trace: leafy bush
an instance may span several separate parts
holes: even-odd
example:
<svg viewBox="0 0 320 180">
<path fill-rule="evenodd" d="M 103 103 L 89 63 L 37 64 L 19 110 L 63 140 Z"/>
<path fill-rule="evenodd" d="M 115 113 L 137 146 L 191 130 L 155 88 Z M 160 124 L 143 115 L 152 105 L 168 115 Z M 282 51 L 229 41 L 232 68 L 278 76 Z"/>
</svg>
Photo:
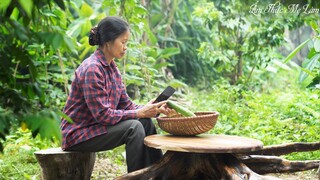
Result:
<svg viewBox="0 0 320 180">
<path fill-rule="evenodd" d="M 96 25 L 103 18 L 107 16 L 120 16 L 128 21 L 132 30 L 132 37 L 127 55 L 121 62 L 117 62 L 122 73 L 124 81 L 130 90 L 137 94 L 136 98 L 150 99 L 154 92 L 158 92 L 167 83 L 163 83 L 165 78 L 163 69 L 169 65 L 163 60 L 181 52 L 177 47 L 158 47 L 157 39 L 150 29 L 147 19 L 147 11 L 138 1 L 108 1 L 102 2 L 69 0 L 71 1 L 53 0 L 44 1 L 32 0 L 27 1 L 8 1 L 0 7 L 0 41 L 0 53 L 3 61 L 0 65 L 0 137 L 4 140 L 11 127 L 24 123 L 32 130 L 34 136 L 39 133 L 43 137 L 54 139 L 58 141 L 62 139 L 59 127 L 60 118 L 65 116 L 61 112 L 69 92 L 69 87 L 76 67 L 97 48 L 88 45 L 88 35 L 90 28 Z M 2 144 L 0 140 L 0 152 L 2 149 Z M 143 89 L 140 94 L 139 88 Z"/>
<path fill-rule="evenodd" d="M 268 86 L 269 82 L 264 85 L 268 88 L 263 91 L 259 91 L 240 85 L 232 86 L 227 82 L 218 82 L 212 86 L 212 89 L 199 91 L 195 89 L 188 95 L 188 99 L 192 99 L 192 106 L 194 111 L 218 111 L 220 114 L 215 128 L 210 133 L 237 135 L 259 139 L 266 145 L 272 145 L 293 142 L 315 142 L 320 140 L 320 120 L 320 107 L 319 90 L 308 90 L 302 89 L 292 80 L 296 80 L 296 72 L 289 72 L 283 71 L 274 77 L 279 77 L 286 78 L 285 84 L 277 86 Z M 304 155 L 297 154 L 288 155 L 289 158 L 296 159 L 315 159 L 319 158 L 320 152 L 304 153 Z"/>
</svg>

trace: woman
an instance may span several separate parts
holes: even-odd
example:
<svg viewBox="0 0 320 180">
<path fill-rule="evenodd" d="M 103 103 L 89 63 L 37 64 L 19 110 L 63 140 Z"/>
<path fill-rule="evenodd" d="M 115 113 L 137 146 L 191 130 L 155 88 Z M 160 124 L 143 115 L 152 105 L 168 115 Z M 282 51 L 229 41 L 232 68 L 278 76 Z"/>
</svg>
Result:
<svg viewBox="0 0 320 180">
<path fill-rule="evenodd" d="M 161 151 L 148 147 L 144 145 L 144 137 L 152 134 L 156 134 L 156 129 L 150 118 L 155 116 L 160 113 L 169 114 L 175 112 L 165 106 L 166 102 L 153 103 L 153 99 L 144 106 L 140 106 L 133 103 L 127 94 L 119 71 L 115 63 L 115 59 L 121 59 L 125 54 L 127 49 L 126 45 L 130 36 L 129 25 L 119 17 L 106 17 L 101 21 L 97 27 L 92 29 L 89 36 L 89 44 L 93 46 L 98 45 L 97 49 L 92 55 L 82 62 L 75 72 L 75 76 L 71 86 L 71 91 L 63 111 L 73 120 L 73 124 L 63 119 L 61 123 L 61 127 L 63 136 L 62 149 L 69 151 L 97 152 L 112 149 L 121 145 L 125 144 L 127 168 L 128 173 L 145 167 L 158 160 L 162 155 Z"/>
</svg>

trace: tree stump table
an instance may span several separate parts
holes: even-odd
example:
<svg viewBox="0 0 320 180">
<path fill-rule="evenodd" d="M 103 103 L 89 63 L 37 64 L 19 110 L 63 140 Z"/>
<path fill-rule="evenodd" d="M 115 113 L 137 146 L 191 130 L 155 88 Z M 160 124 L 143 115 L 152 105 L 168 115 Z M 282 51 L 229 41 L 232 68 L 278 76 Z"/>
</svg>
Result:
<svg viewBox="0 0 320 180">
<path fill-rule="evenodd" d="M 158 149 L 166 150 L 166 152 L 162 158 L 156 163 L 143 169 L 129 173 L 118 178 L 119 179 L 137 179 L 141 180 L 158 179 L 171 179 L 180 180 L 199 179 L 222 180 L 241 180 L 246 179 L 255 180 L 278 179 L 278 178 L 260 175 L 254 172 L 239 160 L 231 153 L 245 153 L 259 150 L 263 148 L 263 143 L 258 140 L 243 137 L 226 135 L 211 135 L 189 136 L 159 135 L 152 135 L 145 138 L 145 145 Z"/>
<path fill-rule="evenodd" d="M 42 172 L 41 179 L 46 180 L 90 180 L 94 165 L 95 161 L 96 154 L 93 152 L 78 152 L 64 151 L 60 148 L 52 148 L 45 150 L 41 150 L 34 153 L 38 162 L 40 165 Z"/>
</svg>

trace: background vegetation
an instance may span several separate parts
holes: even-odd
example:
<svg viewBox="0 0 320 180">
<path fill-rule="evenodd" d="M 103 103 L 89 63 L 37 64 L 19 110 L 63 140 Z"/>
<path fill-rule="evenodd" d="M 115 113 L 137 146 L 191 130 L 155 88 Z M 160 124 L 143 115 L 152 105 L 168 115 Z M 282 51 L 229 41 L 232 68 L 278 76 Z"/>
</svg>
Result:
<svg viewBox="0 0 320 180">
<path fill-rule="evenodd" d="M 113 0 L 109 1 L 77 0 L 48 0 L 44 1 L 34 0 L 3 0 L 0 5 L 0 56 L 2 60 L 0 67 L 0 148 L 3 152 L 0 156 L 0 179 L 31 179 L 39 177 L 39 169 L 32 152 L 37 150 L 60 145 L 61 136 L 59 127 L 61 112 L 67 97 L 69 87 L 75 68 L 97 48 L 88 45 L 88 31 L 104 17 L 114 15 L 121 16 L 130 23 L 132 35 L 127 56 L 117 62 L 130 95 L 138 103 L 144 103 L 153 98 L 167 85 L 173 85 L 178 91 L 173 98 L 194 111 L 219 111 L 220 115 L 218 123 L 211 133 L 240 135 L 260 139 L 265 145 L 278 144 L 289 142 L 312 142 L 319 141 L 320 121 L 320 43 L 319 12 L 303 9 L 307 4 L 309 8 L 320 9 L 319 2 L 308 0 L 296 2 L 268 0 L 263 2 L 231 0 L 227 1 L 217 0 L 213 1 L 205 0 L 196 1 L 184 0 L 153 1 L 149 0 Z M 253 7 L 266 8 L 270 4 L 274 4 L 287 11 L 284 15 L 277 13 L 253 13 Z M 319 159 L 320 151 L 309 153 L 300 153 L 288 155 L 288 159 Z M 116 162 L 123 163 L 121 156 L 123 149 L 111 151 L 121 159 Z M 288 13 L 292 4 L 302 11 Z M 299 33 L 295 33 L 301 28 L 308 29 Z"/>
</svg>

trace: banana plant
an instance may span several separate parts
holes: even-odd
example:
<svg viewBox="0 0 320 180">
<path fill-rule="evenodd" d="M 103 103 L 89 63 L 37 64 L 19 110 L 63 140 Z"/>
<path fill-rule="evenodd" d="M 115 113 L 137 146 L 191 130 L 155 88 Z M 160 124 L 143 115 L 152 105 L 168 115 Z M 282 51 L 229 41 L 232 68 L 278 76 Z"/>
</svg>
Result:
<svg viewBox="0 0 320 180">
<path fill-rule="evenodd" d="M 320 27 L 317 23 L 317 21 L 310 21 L 309 24 L 312 28 L 315 33 L 314 32 L 315 35 L 306 40 L 297 47 L 284 59 L 284 63 L 287 63 L 292 60 L 292 59 L 303 47 L 308 46 L 309 52 L 307 56 L 304 60 L 301 67 L 301 71 L 299 75 L 299 81 L 300 83 L 304 83 L 307 87 L 310 87 L 320 89 Z"/>
</svg>

